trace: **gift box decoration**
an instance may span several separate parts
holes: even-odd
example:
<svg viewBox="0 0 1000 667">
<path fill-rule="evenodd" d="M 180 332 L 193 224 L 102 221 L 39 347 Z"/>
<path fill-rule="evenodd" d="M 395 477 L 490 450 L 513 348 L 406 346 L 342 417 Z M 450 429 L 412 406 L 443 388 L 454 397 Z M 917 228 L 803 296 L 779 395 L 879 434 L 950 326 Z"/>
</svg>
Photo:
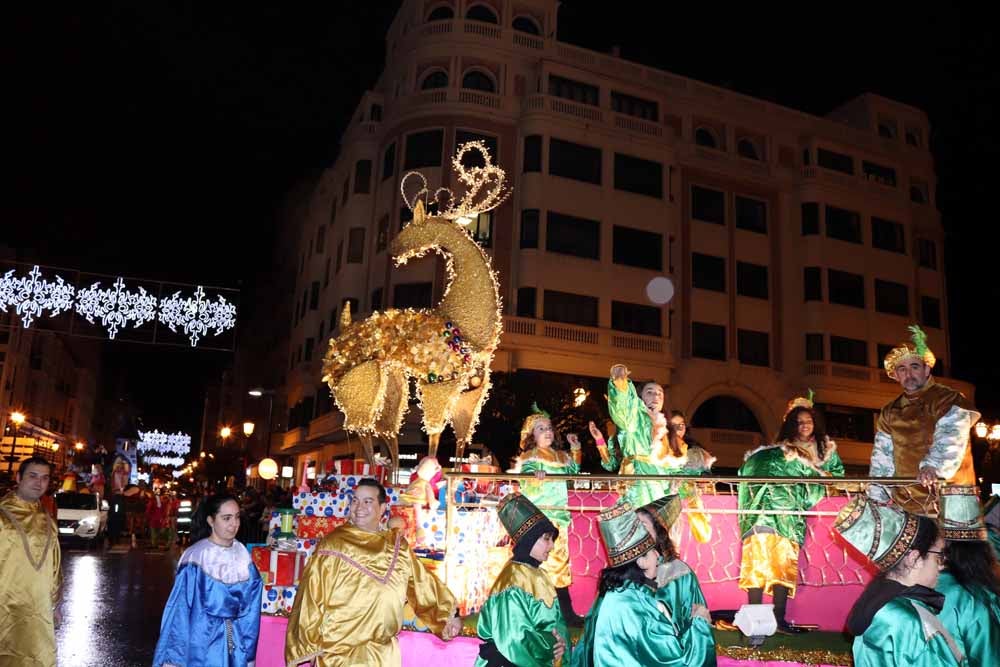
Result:
<svg viewBox="0 0 1000 667">
<path fill-rule="evenodd" d="M 289 586 L 265 585 L 262 590 L 261 609 L 261 613 L 265 614 L 286 616 L 291 613 L 297 591 L 297 586 Z"/>
<path fill-rule="evenodd" d="M 347 518 L 332 516 L 333 517 L 309 515 L 307 514 L 299 517 L 296 533 L 296 537 L 301 538 L 320 539 L 328 534 L 345 522 Z"/>
<path fill-rule="evenodd" d="M 403 505 L 394 505 L 390 507 L 390 518 L 398 518 L 402 520 L 403 524 L 401 530 L 405 539 L 411 547 L 416 544 L 416 531 L 417 521 L 414 507 Z"/>
<path fill-rule="evenodd" d="M 349 475 L 354 474 L 354 461 L 349 459 L 339 459 L 332 462 L 332 471 L 337 475 Z"/>
<path fill-rule="evenodd" d="M 489 456 L 481 458 L 475 454 L 470 454 L 468 458 L 468 462 L 461 464 L 460 469 L 463 472 L 480 473 L 500 473 L 501 469 L 497 466 L 493 464 L 493 459 Z M 499 486 L 499 480 L 483 479 L 473 480 L 476 493 L 488 495 L 496 494 Z"/>
<path fill-rule="evenodd" d="M 268 534 L 272 536 L 276 535 L 278 533 L 282 532 L 282 514 L 278 511 L 271 512 L 268 528 Z M 296 529 L 299 517 L 296 515 L 291 517 L 292 531 L 294 533 Z"/>
<path fill-rule="evenodd" d="M 317 493 L 299 493 L 293 499 L 293 505 L 305 516 L 328 517 L 336 517 L 343 518 L 347 516 L 351 498 L 354 493 L 345 486 L 341 486 L 337 492 L 321 491 Z"/>
<path fill-rule="evenodd" d="M 253 550 L 251 557 L 266 585 L 289 586 L 297 583 L 305 562 L 307 555 L 304 551 L 281 551 L 262 547 L 258 547 Z"/>
<path fill-rule="evenodd" d="M 308 538 L 296 538 L 296 547 L 297 551 L 304 553 L 307 558 L 313 554 L 320 540 Z"/>
<path fill-rule="evenodd" d="M 268 582 L 270 563 L 270 554 L 271 550 L 265 546 L 255 546 L 251 552 L 251 558 L 266 585 Z"/>
<path fill-rule="evenodd" d="M 444 550 L 446 546 L 446 510 L 426 509 L 419 507 L 413 507 L 416 520 L 416 527 L 415 546 L 424 548 Z"/>
</svg>

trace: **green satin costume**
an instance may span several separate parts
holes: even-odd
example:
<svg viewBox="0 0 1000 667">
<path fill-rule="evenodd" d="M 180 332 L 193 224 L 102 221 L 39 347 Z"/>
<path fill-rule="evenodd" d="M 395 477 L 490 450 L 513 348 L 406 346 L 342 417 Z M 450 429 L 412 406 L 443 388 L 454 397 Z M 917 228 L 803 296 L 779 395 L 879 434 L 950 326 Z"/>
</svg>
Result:
<svg viewBox="0 0 1000 667">
<path fill-rule="evenodd" d="M 570 641 L 567 627 L 556 598 L 556 590 L 550 578 L 542 569 L 511 560 L 507 563 L 494 583 L 489 596 L 478 614 L 477 634 L 480 639 L 493 642 L 499 651 L 508 661 L 521 667 L 545 666 L 550 667 L 553 663 L 553 651 L 556 640 L 553 631 L 562 635 L 567 647 L 562 664 L 569 664 Z M 482 667 L 488 663 L 481 658 L 477 658 L 475 665 Z"/>
<path fill-rule="evenodd" d="M 587 618 L 583 633 L 573 652 L 572 667 L 690 667 L 716 664 L 714 650 L 710 656 L 704 654 L 703 645 L 695 642 L 695 647 L 687 646 L 679 637 L 667 605 L 651 588 L 627 581 L 622 588 L 607 593 L 596 600 Z M 694 626 L 702 626 L 705 633 L 711 636 L 711 631 L 704 619 L 695 619 Z"/>
<path fill-rule="evenodd" d="M 568 545 L 571 516 L 569 510 L 559 509 L 541 509 L 542 513 L 558 528 L 560 534 L 551 553 L 541 567 L 552 577 L 554 585 L 558 588 L 567 588 L 573 583 Z M 580 469 L 579 463 L 574 457 L 579 455 L 579 449 L 570 453 L 550 448 L 537 447 L 521 454 L 515 470 L 521 473 L 534 473 L 541 470 L 549 474 L 578 474 Z M 535 505 L 541 507 L 560 507 L 564 508 L 568 506 L 568 489 L 566 480 L 539 481 L 533 480 L 522 480 L 520 484 L 521 492 Z"/>
<path fill-rule="evenodd" d="M 968 667 L 967 660 L 958 661 L 949 647 L 945 638 L 938 632 L 928 637 L 915 605 L 919 605 L 932 614 L 928 607 L 917 601 L 902 597 L 898 597 L 885 604 L 875 615 L 871 624 L 864 634 L 855 638 L 853 644 L 854 667 Z"/>
<path fill-rule="evenodd" d="M 715 641 L 711 626 L 703 619 L 693 617 L 691 611 L 694 604 L 707 605 L 697 577 L 688 565 L 678 558 L 658 566 L 656 579 L 658 587 L 655 593 L 656 599 L 665 603 L 671 612 L 674 628 L 684 650 L 685 660 L 684 665 L 691 666 L 711 667 L 716 665 Z"/>
<path fill-rule="evenodd" d="M 968 660 L 969 667 L 995 667 L 1000 664 L 1000 597 L 978 586 L 973 592 L 964 587 L 946 570 L 940 574 L 936 590 L 945 596 L 945 604 L 938 616 L 945 628 L 949 631 Z"/>
</svg>

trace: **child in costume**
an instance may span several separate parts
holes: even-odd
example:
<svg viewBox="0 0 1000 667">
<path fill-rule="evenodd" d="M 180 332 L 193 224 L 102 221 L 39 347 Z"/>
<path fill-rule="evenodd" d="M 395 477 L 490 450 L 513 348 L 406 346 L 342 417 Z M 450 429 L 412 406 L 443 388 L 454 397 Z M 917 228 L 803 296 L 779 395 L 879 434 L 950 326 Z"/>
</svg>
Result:
<svg viewBox="0 0 1000 667">
<path fill-rule="evenodd" d="M 654 538 L 648 533 L 628 502 L 624 501 L 598 516 L 598 525 L 608 554 L 609 564 L 601 573 L 599 595 L 587 617 L 583 633 L 573 652 L 573 667 L 636 667 L 650 665 L 668 665 L 672 667 L 691 667 L 704 664 L 700 659 L 690 662 L 685 661 L 685 650 L 677 633 L 672 611 L 666 603 L 657 598 L 655 579 L 660 558 Z"/>
<path fill-rule="evenodd" d="M 805 538 L 805 517 L 798 514 L 770 514 L 740 513 L 739 518 L 743 543 L 739 587 L 747 591 L 750 604 L 761 604 L 764 594 L 773 595 L 775 616 L 780 632 L 795 633 L 802 629 L 786 621 L 787 600 L 795 596 L 798 578 L 798 555 Z M 808 398 L 798 397 L 789 402 L 783 423 L 775 444 L 749 451 L 738 473 L 742 477 L 823 477 L 844 476 L 844 466 L 836 450 L 836 444 L 823 433 L 818 414 L 814 411 L 811 390 Z M 744 510 L 784 510 L 807 511 L 825 496 L 825 486 L 809 484 L 755 484 L 741 483 L 738 488 L 739 509 Z"/>
<path fill-rule="evenodd" d="M 945 544 L 933 520 L 869 500 L 866 496 L 858 496 L 841 511 L 834 524 L 834 530 L 862 555 L 869 559 L 882 572 L 864 590 L 847 617 L 847 630 L 855 636 L 852 653 L 855 667 L 966 667 L 969 663 L 938 615 L 944 604 L 944 596 L 933 588 L 937 582 Z"/>
<path fill-rule="evenodd" d="M 942 535 L 946 539 L 945 555 L 945 569 L 941 572 L 935 589 L 946 597 L 939 618 L 968 659 L 970 667 L 988 667 L 1000 663 L 1000 567 L 988 539 L 987 530 L 981 515 L 975 486 L 947 486 L 942 489 L 940 527 Z"/>
<path fill-rule="evenodd" d="M 492 586 L 489 596 L 480 611 L 477 626 L 477 635 L 483 640 L 476 663 L 477 667 L 500 667 L 514 664 L 519 667 L 548 666 L 561 663 L 569 649 L 570 643 L 566 624 L 558 607 L 556 589 L 549 576 L 540 566 L 547 559 L 559 535 L 559 529 L 522 494 L 509 494 L 499 502 L 498 511 L 500 521 L 514 542 L 513 557 L 503 568 Z"/>
<path fill-rule="evenodd" d="M 709 613 L 705 599 L 696 575 L 690 567 L 679 558 L 668 534 L 681 512 L 681 501 L 679 495 L 669 495 L 636 510 L 637 518 L 654 538 L 661 560 L 656 569 L 656 598 L 667 605 L 670 610 L 676 633 L 684 650 L 684 665 L 716 666 L 715 642 L 710 622 L 705 620 Z"/>
<path fill-rule="evenodd" d="M 520 436 L 520 454 L 513 469 L 514 473 L 534 473 L 538 481 L 522 481 L 521 492 L 536 505 L 565 508 L 568 504 L 568 491 L 566 481 L 543 481 L 546 474 L 578 474 L 580 469 L 581 453 L 579 440 L 574 437 L 570 438 L 571 450 L 569 454 L 553 447 L 555 436 L 550 416 L 533 404 L 533 413 L 524 420 Z M 542 566 L 553 578 L 564 616 L 569 624 L 579 627 L 583 621 L 572 609 L 569 590 L 572 580 L 569 558 L 568 537 L 571 519 L 569 511 L 564 509 L 547 509 L 542 512 L 561 531 L 562 539 L 556 541 L 554 549 Z"/>
</svg>

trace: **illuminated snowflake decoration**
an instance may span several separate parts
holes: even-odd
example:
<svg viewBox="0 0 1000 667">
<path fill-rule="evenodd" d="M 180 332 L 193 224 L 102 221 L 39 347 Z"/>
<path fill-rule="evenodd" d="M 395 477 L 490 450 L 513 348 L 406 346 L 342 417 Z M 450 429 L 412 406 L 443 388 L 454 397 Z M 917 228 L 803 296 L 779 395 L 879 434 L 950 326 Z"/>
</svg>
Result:
<svg viewBox="0 0 1000 667">
<path fill-rule="evenodd" d="M 236 306 L 218 294 L 215 301 L 207 299 L 202 287 L 198 286 L 193 297 L 181 298 L 180 290 L 168 299 L 163 299 L 160 304 L 159 321 L 176 333 L 179 329 L 190 338 L 192 347 L 196 346 L 199 339 L 214 329 L 215 336 L 236 326 Z"/>
<path fill-rule="evenodd" d="M 179 457 L 148 456 L 143 459 L 146 464 L 151 465 L 158 465 L 172 467 L 180 467 L 184 465 L 185 461 Z"/>
<path fill-rule="evenodd" d="M 120 328 L 126 328 L 131 323 L 136 328 L 156 318 L 157 298 L 148 294 L 144 288 L 138 286 L 138 292 L 131 292 L 125 288 L 124 280 L 119 277 L 110 289 L 100 289 L 100 282 L 96 282 L 90 287 L 79 291 L 75 310 L 92 324 L 97 317 L 108 331 L 110 339 L 114 340 Z"/>
<path fill-rule="evenodd" d="M 190 452 L 191 436 L 180 432 L 173 434 L 162 433 L 157 430 L 149 432 L 139 432 L 140 439 L 137 445 L 137 451 L 141 454 L 151 451 L 173 454 L 179 456 L 183 456 Z"/>
<path fill-rule="evenodd" d="M 36 264 L 26 277 L 16 277 L 13 270 L 6 272 L 0 282 L 0 310 L 7 313 L 7 306 L 12 306 L 15 313 L 20 316 L 24 328 L 29 328 L 34 320 L 48 313 L 49 318 L 72 308 L 75 294 L 75 287 L 67 283 L 58 275 L 53 282 L 42 278 L 40 268 Z"/>
</svg>

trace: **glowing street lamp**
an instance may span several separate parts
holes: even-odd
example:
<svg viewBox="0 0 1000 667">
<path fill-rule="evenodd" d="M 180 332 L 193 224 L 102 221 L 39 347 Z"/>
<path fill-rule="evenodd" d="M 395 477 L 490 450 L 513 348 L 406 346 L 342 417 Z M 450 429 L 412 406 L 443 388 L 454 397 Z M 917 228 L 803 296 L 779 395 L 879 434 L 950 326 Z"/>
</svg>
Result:
<svg viewBox="0 0 1000 667">
<path fill-rule="evenodd" d="M 23 424 L 27 417 L 22 413 L 17 411 L 11 413 L 10 420 L 19 428 Z"/>
<path fill-rule="evenodd" d="M 981 421 L 975 425 L 975 430 L 977 437 L 982 438 L 986 438 L 989 429 L 986 423 Z"/>
<path fill-rule="evenodd" d="M 14 429 L 11 448 L 11 454 L 8 460 L 8 473 L 13 473 L 13 463 L 16 456 L 16 445 L 18 433 L 21 426 L 27 419 L 23 412 L 15 411 L 10 414 L 9 419 L 14 425 Z"/>
<path fill-rule="evenodd" d="M 85 446 L 83 442 L 76 442 L 74 446 L 74 447 L 77 451 L 81 451 L 83 450 Z"/>
<path fill-rule="evenodd" d="M 245 436 L 249 438 L 253 433 L 256 425 L 252 422 L 248 421 L 243 423 L 243 432 Z"/>
<path fill-rule="evenodd" d="M 232 429 L 228 426 L 223 426 L 220 430 L 220 436 L 224 441 L 230 437 L 232 433 Z"/>
</svg>

